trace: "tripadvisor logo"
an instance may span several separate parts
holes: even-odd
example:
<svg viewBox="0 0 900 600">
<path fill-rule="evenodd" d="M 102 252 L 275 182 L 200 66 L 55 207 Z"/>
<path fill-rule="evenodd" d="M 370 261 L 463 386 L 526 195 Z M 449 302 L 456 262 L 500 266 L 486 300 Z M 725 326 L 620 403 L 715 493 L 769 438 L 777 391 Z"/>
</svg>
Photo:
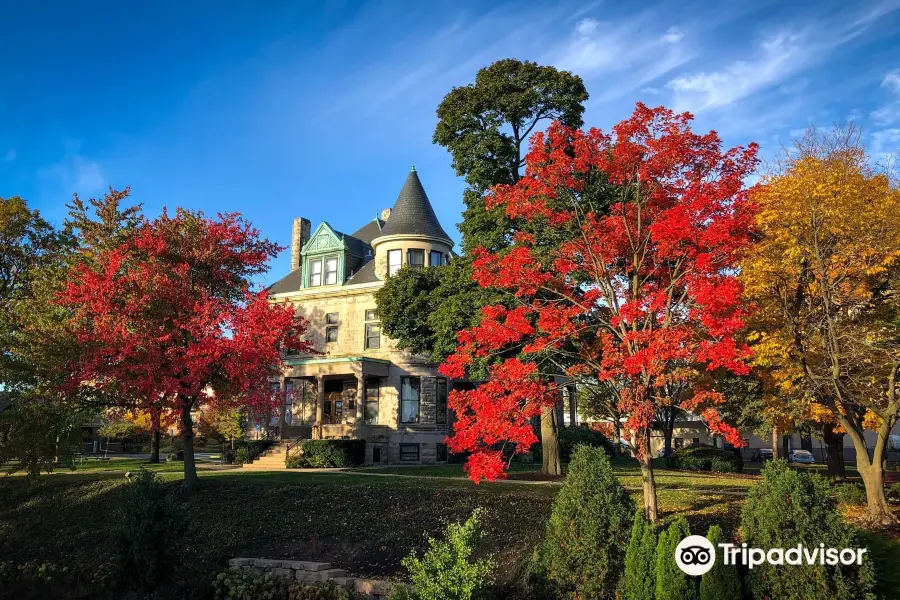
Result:
<svg viewBox="0 0 900 600">
<path fill-rule="evenodd" d="M 774 548 L 767 550 L 748 547 L 746 543 L 739 545 L 727 543 L 720 543 L 724 565 L 743 565 L 751 569 L 762 564 L 795 566 L 816 564 L 834 566 L 838 564 L 849 565 L 861 565 L 867 548 L 825 548 L 824 544 L 810 548 L 799 545 L 787 549 L 781 548 Z M 675 555 L 676 564 L 684 573 L 694 576 L 702 575 L 712 569 L 716 560 L 716 551 L 712 543 L 704 536 L 692 535 L 683 539 L 676 548 Z"/>
</svg>

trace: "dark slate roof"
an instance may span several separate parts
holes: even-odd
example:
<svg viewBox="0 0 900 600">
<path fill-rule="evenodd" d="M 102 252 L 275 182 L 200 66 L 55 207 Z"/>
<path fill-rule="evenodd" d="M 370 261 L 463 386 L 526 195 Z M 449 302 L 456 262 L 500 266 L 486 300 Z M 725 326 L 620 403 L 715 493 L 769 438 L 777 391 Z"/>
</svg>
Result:
<svg viewBox="0 0 900 600">
<path fill-rule="evenodd" d="M 267 291 L 271 294 L 276 294 L 294 292 L 300 290 L 302 287 L 302 269 L 298 268 L 270 286 Z"/>
<path fill-rule="evenodd" d="M 362 257 L 366 255 L 366 249 L 370 244 L 365 243 L 357 237 L 341 233 L 336 231 L 336 232 L 343 240 L 347 246 L 348 251 L 352 254 Z"/>
<path fill-rule="evenodd" d="M 381 280 L 375 274 L 375 260 L 370 260 L 365 264 L 352 276 L 346 281 L 346 285 L 352 285 L 376 282 Z"/>
<path fill-rule="evenodd" d="M 352 237 L 356 238 L 367 244 L 370 244 L 372 240 L 380 235 L 382 227 L 384 226 L 385 222 L 379 218 L 375 218 L 367 224 L 352 234 Z"/>
<path fill-rule="evenodd" d="M 391 211 L 390 216 L 384 225 L 378 237 L 403 234 L 424 235 L 444 239 L 453 244 L 450 236 L 443 230 L 414 168 L 410 172 Z"/>
</svg>

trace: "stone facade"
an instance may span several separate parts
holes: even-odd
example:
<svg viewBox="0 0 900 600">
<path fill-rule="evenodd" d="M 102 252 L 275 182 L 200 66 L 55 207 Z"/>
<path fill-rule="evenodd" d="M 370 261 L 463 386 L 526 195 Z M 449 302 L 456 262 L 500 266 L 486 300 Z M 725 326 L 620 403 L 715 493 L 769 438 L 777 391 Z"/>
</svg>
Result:
<svg viewBox="0 0 900 600">
<path fill-rule="evenodd" d="M 447 396 L 454 383 L 439 375 L 436 365 L 424 358 L 396 348 L 395 342 L 381 334 L 374 295 L 391 273 L 391 264 L 424 268 L 446 264 L 451 255 L 453 243 L 438 224 L 417 175 L 412 171 L 394 207 L 353 234 L 345 235 L 323 222 L 292 256 L 292 273 L 269 288 L 273 301 L 291 303 L 308 322 L 307 337 L 322 354 L 285 356 L 282 376 L 269 384 L 285 392 L 285 404 L 275 424 L 282 439 L 314 437 L 366 439 L 366 463 L 373 464 L 433 463 L 447 459 L 444 440 L 451 430 L 451 416 L 446 408 Z M 291 247 L 310 230 L 308 219 L 295 219 Z"/>
</svg>

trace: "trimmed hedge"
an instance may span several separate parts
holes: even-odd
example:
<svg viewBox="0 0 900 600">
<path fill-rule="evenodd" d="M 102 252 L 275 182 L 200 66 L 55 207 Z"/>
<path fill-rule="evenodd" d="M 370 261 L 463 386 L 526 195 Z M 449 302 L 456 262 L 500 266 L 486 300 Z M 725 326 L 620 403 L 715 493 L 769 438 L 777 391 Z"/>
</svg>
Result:
<svg viewBox="0 0 900 600">
<path fill-rule="evenodd" d="M 256 459 L 261 454 L 274 445 L 274 441 L 270 440 L 241 440 L 235 443 L 234 453 L 232 456 L 230 450 L 226 451 L 226 462 L 233 462 L 233 464 L 244 464 L 249 463 Z"/>
<path fill-rule="evenodd" d="M 699 444 L 685 447 L 677 450 L 666 458 L 667 467 L 680 470 L 697 471 L 709 471 L 725 473 L 740 473 L 743 469 L 743 460 L 738 452 L 718 448 L 706 445 Z"/>
<path fill-rule="evenodd" d="M 365 458 L 365 440 L 305 440 L 298 445 L 298 453 L 289 457 L 286 462 L 287 468 L 343 468 L 363 465 Z"/>
<path fill-rule="evenodd" d="M 585 426 L 575 426 L 573 427 L 561 427 L 558 435 L 561 460 L 564 464 L 570 462 L 574 450 L 577 445 L 583 445 L 601 448 L 605 451 L 608 457 L 613 457 L 613 445 L 608 438 L 598 431 Z M 533 460 L 537 462 L 542 462 L 542 444 L 538 441 L 531 449 Z"/>
<path fill-rule="evenodd" d="M 762 472 L 762 480 L 751 488 L 742 511 L 740 528 L 745 542 L 752 548 L 791 548 L 801 545 L 809 549 L 832 548 L 838 549 L 864 547 L 855 529 L 844 521 L 830 483 L 818 474 L 799 472 L 780 459 L 766 462 Z M 788 567 L 764 563 L 748 571 L 750 590 L 754 598 L 794 598 L 806 600 L 833 600 L 847 598 L 874 600 L 875 572 L 871 557 L 865 556 L 861 566 L 852 565 L 802 564 Z"/>
<path fill-rule="evenodd" d="M 706 538 L 712 543 L 717 555 L 713 566 L 710 571 L 702 575 L 699 590 L 699 600 L 739 600 L 743 596 L 741 576 L 736 565 L 725 565 L 724 552 L 718 545 L 723 541 L 723 534 L 720 526 L 714 525 L 709 528 Z"/>
<path fill-rule="evenodd" d="M 848 482 L 834 485 L 833 492 L 836 499 L 840 504 L 844 504 L 852 506 L 861 506 L 866 504 L 867 500 L 865 490 L 862 485 L 854 483 Z"/>
<path fill-rule="evenodd" d="M 548 523 L 544 542 L 537 555 L 536 572 L 562 596 L 568 598 L 610 599 L 615 597 L 625 570 L 625 549 L 628 544 L 635 507 L 633 500 L 614 473 L 608 458 L 602 449 L 584 445 L 576 447 L 563 487 L 556 496 Z"/>
<path fill-rule="evenodd" d="M 635 513 L 630 542 L 626 552 L 624 577 L 625 597 L 629 600 L 653 600 L 656 586 L 656 549 L 658 541 L 656 531 L 653 525 L 646 520 L 642 510 L 638 509 Z"/>
</svg>

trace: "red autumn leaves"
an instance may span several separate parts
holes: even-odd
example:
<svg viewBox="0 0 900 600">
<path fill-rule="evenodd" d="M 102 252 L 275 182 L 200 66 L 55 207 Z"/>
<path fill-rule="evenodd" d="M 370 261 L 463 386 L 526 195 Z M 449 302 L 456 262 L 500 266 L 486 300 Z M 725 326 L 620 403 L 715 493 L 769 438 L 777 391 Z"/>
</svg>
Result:
<svg viewBox="0 0 900 600">
<path fill-rule="evenodd" d="M 473 277 L 480 284 L 508 291 L 510 303 L 486 307 L 480 325 L 459 333 L 459 347 L 440 369 L 448 377 L 462 377 L 473 359 L 512 350 L 517 356 L 503 360 L 492 369 L 490 381 L 474 390 L 454 392 L 450 401 L 458 417 L 450 449 L 474 453 L 467 466 L 471 479 L 503 477 L 503 451 L 525 452 L 537 441 L 529 421 L 558 400 L 559 392 L 549 374 L 562 372 L 612 383 L 619 389 L 621 406 L 642 457 L 648 452 L 646 441 L 656 408 L 665 404 L 667 384 L 690 381 L 694 394 L 687 407 L 703 416 L 711 428 L 737 447 L 743 444 L 736 431 L 721 420 L 715 407 L 725 400 L 719 393 L 703 388 L 698 372 L 721 368 L 745 374 L 748 349 L 734 340 L 747 315 L 735 271 L 742 251 L 749 245 L 754 213 L 743 182 L 756 166 L 756 144 L 723 151 L 717 134 L 696 135 L 690 130 L 690 115 L 638 104 L 632 117 L 616 125 L 611 132 L 570 130 L 557 124 L 533 137 L 524 175 L 516 184 L 496 186 L 487 205 L 501 207 L 522 225 L 509 249 L 496 253 L 476 250 Z M 601 203 L 588 182 L 605 177 L 606 195 Z M 553 230 L 569 232 L 563 236 L 543 236 L 540 231 Z"/>
<path fill-rule="evenodd" d="M 271 303 L 265 292 L 251 292 L 249 278 L 265 270 L 267 262 L 280 248 L 259 237 L 259 233 L 238 215 L 226 214 L 214 219 L 180 209 L 173 218 L 164 212 L 157 220 L 143 222 L 125 244 L 100 254 L 97 259 L 76 268 L 58 302 L 70 309 L 82 354 L 71 375 L 73 385 L 91 387 L 115 395 L 127 406 L 152 411 L 181 411 L 186 403 L 210 403 L 220 407 L 249 406 L 268 412 L 273 401 L 268 392 L 267 378 L 278 373 L 281 348 L 312 350 L 302 338 L 306 323 L 294 314 L 292 305 Z"/>
</svg>

